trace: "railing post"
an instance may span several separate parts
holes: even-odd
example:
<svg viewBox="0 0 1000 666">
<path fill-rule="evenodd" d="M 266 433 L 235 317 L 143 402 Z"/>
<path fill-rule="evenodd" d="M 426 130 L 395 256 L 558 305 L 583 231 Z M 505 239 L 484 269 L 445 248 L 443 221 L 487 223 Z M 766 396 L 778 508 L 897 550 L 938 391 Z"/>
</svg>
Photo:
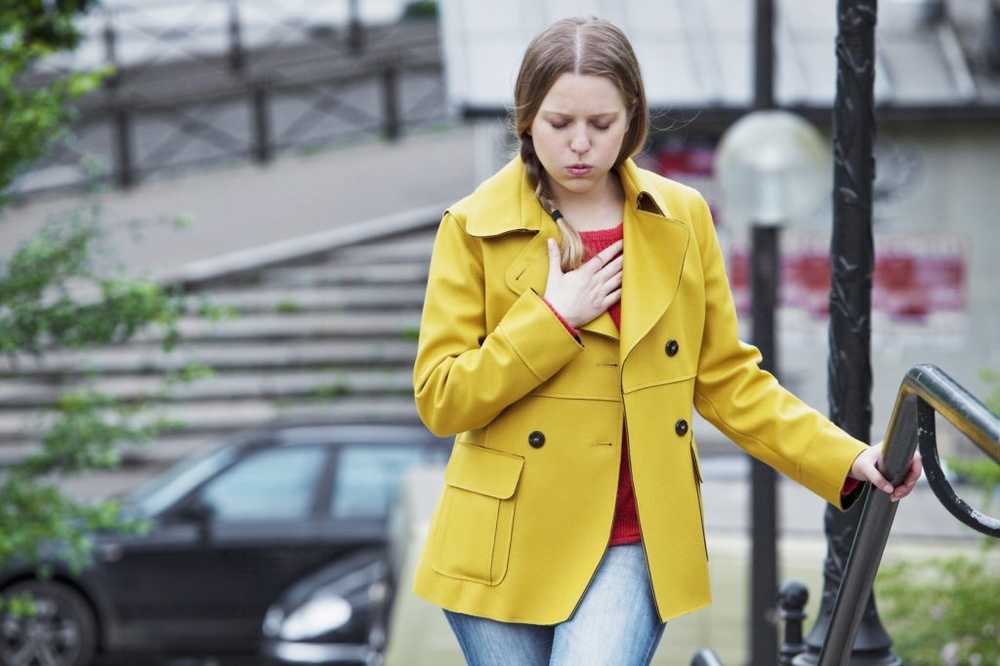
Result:
<svg viewBox="0 0 1000 666">
<path fill-rule="evenodd" d="M 365 38 L 364 27 L 360 17 L 359 0 L 350 0 L 349 7 L 348 38 L 349 49 L 352 54 L 359 55 L 363 51 L 365 44 Z"/>
<path fill-rule="evenodd" d="M 230 70 L 236 74 L 242 74 L 245 69 L 245 55 L 242 44 L 240 16 L 239 9 L 239 0 L 230 0 L 228 4 L 229 9 L 228 24 L 229 45 L 228 52 L 228 61 Z"/>
<path fill-rule="evenodd" d="M 102 34 L 102 40 L 104 45 L 105 61 L 114 70 L 109 76 L 104 78 L 103 83 L 104 87 L 108 89 L 117 89 L 121 81 L 121 75 L 118 62 L 116 45 L 117 37 L 111 17 L 110 11 L 105 13 L 106 18 Z"/>
<path fill-rule="evenodd" d="M 113 117 L 113 137 L 115 152 L 115 172 L 119 186 L 125 189 L 131 188 L 135 183 L 135 175 L 132 156 L 131 115 L 126 105 L 115 103 Z"/>
<path fill-rule="evenodd" d="M 991 0 L 989 12 L 989 27 L 987 31 L 987 61 L 993 72 L 1000 73 L 1000 0 Z"/>
<path fill-rule="evenodd" d="M 386 64 L 382 74 L 383 123 L 383 136 L 390 141 L 398 140 L 400 133 L 399 92 L 399 69 L 397 63 L 391 62 Z"/>
<path fill-rule="evenodd" d="M 796 580 L 791 580 L 782 585 L 779 595 L 779 610 L 781 619 L 784 623 L 783 641 L 780 647 L 780 652 L 778 662 L 779 666 L 791 666 L 794 658 L 805 650 L 805 645 L 803 641 L 803 626 L 806 616 L 804 609 L 809 597 L 808 590 L 804 584 Z"/>
<path fill-rule="evenodd" d="M 273 154 L 273 148 L 271 136 L 271 123 L 269 101 L 270 93 L 268 83 L 264 81 L 258 81 L 251 86 L 251 94 L 254 128 L 254 145 L 253 154 L 255 161 L 262 164 L 271 161 Z"/>
</svg>

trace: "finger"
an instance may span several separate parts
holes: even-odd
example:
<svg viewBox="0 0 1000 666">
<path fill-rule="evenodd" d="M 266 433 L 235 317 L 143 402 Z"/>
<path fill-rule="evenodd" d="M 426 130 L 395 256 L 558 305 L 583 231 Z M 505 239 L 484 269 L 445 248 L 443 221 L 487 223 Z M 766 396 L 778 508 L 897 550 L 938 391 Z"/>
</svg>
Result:
<svg viewBox="0 0 1000 666">
<path fill-rule="evenodd" d="M 606 296 L 602 304 L 606 309 L 619 300 L 621 292 L 621 289 L 617 289 Z"/>
<path fill-rule="evenodd" d="M 559 247 L 556 241 L 551 238 L 547 240 L 549 259 L 550 271 L 557 270 L 562 274 L 561 265 L 561 255 Z"/>
<path fill-rule="evenodd" d="M 598 261 L 597 268 L 599 268 L 605 264 L 617 255 L 621 251 L 623 240 L 618 240 L 613 243 L 603 250 L 593 256 L 591 261 L 596 260 Z"/>
<path fill-rule="evenodd" d="M 865 465 L 863 469 L 864 474 L 870 482 L 884 492 L 891 494 L 894 489 L 890 482 L 878 471 L 874 465 Z"/>
<path fill-rule="evenodd" d="M 595 274 L 601 282 L 608 279 L 608 277 L 622 270 L 624 256 L 620 254 L 605 265 L 599 270 Z"/>
<path fill-rule="evenodd" d="M 616 274 L 611 276 L 605 280 L 602 284 L 602 290 L 605 291 L 621 286 L 622 279 L 623 273 L 619 272 Z"/>
<path fill-rule="evenodd" d="M 913 489 L 913 484 L 902 484 L 904 485 L 897 486 L 895 490 L 892 494 L 890 500 L 897 501 L 905 497 L 911 493 Z"/>
</svg>

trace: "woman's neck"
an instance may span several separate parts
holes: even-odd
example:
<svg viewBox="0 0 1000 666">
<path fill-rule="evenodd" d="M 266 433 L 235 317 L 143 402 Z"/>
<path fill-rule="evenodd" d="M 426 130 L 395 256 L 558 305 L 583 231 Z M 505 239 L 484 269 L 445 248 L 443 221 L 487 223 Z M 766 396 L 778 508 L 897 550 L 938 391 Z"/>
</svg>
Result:
<svg viewBox="0 0 1000 666">
<path fill-rule="evenodd" d="M 591 229 L 601 229 L 615 226 L 621 218 L 625 197 L 619 177 L 616 171 L 612 169 L 604 177 L 603 182 L 594 187 L 591 191 L 584 193 L 573 192 L 554 184 L 556 206 L 571 226 L 579 231 Z"/>
</svg>

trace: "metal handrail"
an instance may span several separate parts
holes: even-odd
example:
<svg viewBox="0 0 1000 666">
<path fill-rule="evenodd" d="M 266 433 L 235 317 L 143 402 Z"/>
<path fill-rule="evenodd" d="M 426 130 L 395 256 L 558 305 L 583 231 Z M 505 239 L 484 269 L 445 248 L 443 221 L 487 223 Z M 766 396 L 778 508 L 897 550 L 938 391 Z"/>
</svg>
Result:
<svg viewBox="0 0 1000 666">
<path fill-rule="evenodd" d="M 1000 538 L 1000 521 L 975 510 L 959 498 L 945 478 L 939 464 L 934 425 L 934 412 L 938 412 L 996 462 L 1000 464 L 1000 418 L 940 369 L 932 365 L 916 365 L 908 371 L 899 390 L 883 446 L 883 474 L 895 487 L 905 479 L 914 452 L 919 443 L 929 483 L 946 508 L 964 523 L 987 535 Z M 839 587 L 829 627 L 819 658 L 819 666 L 845 666 L 848 662 L 855 635 L 860 624 L 898 505 L 883 492 L 868 492 L 842 580 Z"/>
</svg>

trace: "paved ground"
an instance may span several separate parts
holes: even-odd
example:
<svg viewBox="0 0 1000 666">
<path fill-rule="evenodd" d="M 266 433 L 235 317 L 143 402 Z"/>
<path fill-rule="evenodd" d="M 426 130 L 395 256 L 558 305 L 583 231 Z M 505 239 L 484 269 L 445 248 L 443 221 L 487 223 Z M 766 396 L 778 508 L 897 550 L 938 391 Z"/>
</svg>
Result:
<svg viewBox="0 0 1000 666">
<path fill-rule="evenodd" d="M 189 262 L 344 225 L 354 224 L 404 210 L 439 204 L 446 205 L 470 192 L 478 181 L 473 127 L 460 126 L 413 134 L 394 144 L 375 139 L 306 156 L 284 156 L 264 168 L 252 164 L 202 169 L 168 179 L 151 182 L 129 192 L 110 191 L 97 196 L 113 252 L 132 274 L 152 275 Z M 19 243 L 34 234 L 51 216 L 66 215 L 81 208 L 80 198 L 51 196 L 20 207 L 8 207 L 0 221 L 0 256 L 7 256 Z"/>
</svg>

